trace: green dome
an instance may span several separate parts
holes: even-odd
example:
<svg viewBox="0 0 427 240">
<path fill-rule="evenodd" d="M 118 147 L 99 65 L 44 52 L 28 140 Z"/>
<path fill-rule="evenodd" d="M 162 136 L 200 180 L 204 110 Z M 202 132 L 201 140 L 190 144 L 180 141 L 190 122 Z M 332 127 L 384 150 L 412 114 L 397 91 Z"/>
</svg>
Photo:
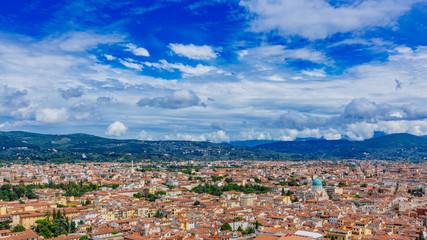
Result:
<svg viewBox="0 0 427 240">
<path fill-rule="evenodd" d="M 322 182 L 317 178 L 313 180 L 312 186 L 322 186 Z"/>
</svg>

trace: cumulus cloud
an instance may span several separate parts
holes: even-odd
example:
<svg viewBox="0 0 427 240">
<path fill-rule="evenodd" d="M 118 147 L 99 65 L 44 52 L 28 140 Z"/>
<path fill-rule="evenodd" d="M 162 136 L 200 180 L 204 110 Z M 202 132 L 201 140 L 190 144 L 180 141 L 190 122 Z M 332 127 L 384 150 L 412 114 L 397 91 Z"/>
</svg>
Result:
<svg viewBox="0 0 427 240">
<path fill-rule="evenodd" d="M 319 133 L 327 139 L 336 139 L 340 136 L 346 136 L 351 139 L 357 140 L 361 140 L 372 137 L 375 131 L 380 131 L 388 133 L 394 133 L 407 132 L 419 135 L 423 135 L 427 134 L 424 123 L 427 122 L 427 107 L 414 104 L 395 105 L 384 103 L 376 103 L 364 98 L 358 98 L 353 100 L 344 106 L 343 110 L 338 116 L 317 116 L 307 113 L 303 113 L 293 110 L 289 110 L 278 118 L 271 126 L 288 130 L 295 130 L 295 133 L 287 132 L 287 134 L 292 140 L 296 136 L 300 137 L 302 132 L 307 131 L 316 131 L 309 134 L 317 133 L 310 137 L 319 137 Z M 258 134 L 253 134 L 250 136 L 255 136 Z M 413 126 L 410 125 L 413 121 Z"/>
<path fill-rule="evenodd" d="M 81 102 L 74 104 L 69 110 L 70 114 L 74 119 L 78 120 L 89 119 L 89 118 L 94 119 L 98 114 L 96 107 L 94 104 L 85 102 Z"/>
<path fill-rule="evenodd" d="M 6 85 L 2 85 L 1 87 L 0 85 L 0 111 L 12 111 L 21 108 L 28 107 L 29 103 L 25 98 L 25 97 L 28 93 L 28 91 L 24 89 L 25 90 L 19 90 L 11 88 Z"/>
<path fill-rule="evenodd" d="M 61 95 L 64 99 L 77 98 L 82 96 L 83 94 L 83 92 L 81 88 L 77 87 L 77 88 L 59 89 L 58 90 L 61 94 Z"/>
<path fill-rule="evenodd" d="M 219 143 L 220 142 L 229 142 L 230 138 L 225 131 L 221 130 L 215 132 L 205 133 L 199 135 L 195 134 L 184 134 L 180 133 L 173 135 L 166 135 L 164 138 L 168 140 L 175 140 L 196 141 L 207 141 Z"/>
<path fill-rule="evenodd" d="M 150 98 L 144 98 L 140 99 L 137 105 L 142 107 L 145 106 L 174 109 L 185 108 L 196 106 L 205 106 L 205 104 L 201 102 L 200 98 L 192 91 L 182 90 L 180 91 L 176 91 L 171 95 L 162 97 Z"/>
<path fill-rule="evenodd" d="M 247 8 L 251 15 L 251 29 L 256 32 L 271 31 L 278 30 L 279 33 L 286 36 L 299 35 L 311 39 L 321 39 L 336 33 L 361 30 L 365 28 L 381 26 L 379 27 L 385 27 L 394 25 L 397 18 L 407 12 L 415 2 L 420 2 L 420 0 L 399 0 L 391 1 L 387 0 L 369 1 L 356 1 L 351 4 L 344 4 L 333 6 L 325 0 L 289 0 L 285 1 L 277 0 L 244 0 L 240 3 Z"/>
<path fill-rule="evenodd" d="M 320 127 L 325 125 L 327 121 L 327 118 L 314 116 L 306 113 L 302 113 L 294 110 L 288 110 L 288 111 L 280 116 L 279 119 L 274 122 L 274 126 L 282 128 L 295 129 L 301 130 L 307 128 Z"/>
<path fill-rule="evenodd" d="M 105 133 L 108 137 L 109 136 L 119 137 L 125 134 L 127 130 L 127 128 L 124 124 L 119 121 L 115 121 L 115 122 L 109 125 Z"/>
<path fill-rule="evenodd" d="M 145 130 L 141 130 L 141 131 L 138 135 L 138 139 L 152 141 L 154 140 L 154 137 L 146 131 Z"/>
<path fill-rule="evenodd" d="M 50 124 L 66 122 L 67 121 L 69 116 L 67 110 L 64 108 L 45 108 L 36 111 L 36 120 L 40 122 Z"/>
<path fill-rule="evenodd" d="M 193 44 L 186 45 L 174 43 L 170 43 L 172 44 L 169 44 L 169 48 L 176 54 L 182 56 L 184 56 L 191 59 L 200 60 L 207 60 L 218 57 L 216 52 L 215 52 L 213 48 L 207 45 L 199 46 L 197 46 Z"/>
<path fill-rule="evenodd" d="M 126 49 L 124 50 L 127 51 L 132 52 L 134 55 L 139 56 L 143 56 L 148 57 L 150 56 L 149 52 L 145 48 L 139 47 L 131 43 L 125 45 Z"/>
<path fill-rule="evenodd" d="M 37 103 L 34 102 L 27 99 L 28 95 L 28 91 L 24 89 L 20 90 L 13 88 L 8 87 L 10 86 L 4 85 L 0 85 L 0 113 L 4 113 L 9 114 L 15 118 L 20 119 L 28 119 L 34 116 L 35 109 L 37 108 Z"/>
</svg>

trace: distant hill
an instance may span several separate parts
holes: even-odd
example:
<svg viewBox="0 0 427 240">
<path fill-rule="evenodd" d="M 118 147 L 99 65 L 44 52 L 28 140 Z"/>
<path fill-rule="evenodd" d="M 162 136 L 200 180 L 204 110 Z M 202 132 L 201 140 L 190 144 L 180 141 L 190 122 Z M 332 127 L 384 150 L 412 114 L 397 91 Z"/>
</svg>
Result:
<svg viewBox="0 0 427 240">
<path fill-rule="evenodd" d="M 390 134 L 392 135 L 381 136 L 362 141 L 331 140 L 297 141 L 283 141 L 258 145 L 256 148 L 266 149 L 290 154 L 305 159 L 352 158 L 363 159 L 405 160 L 410 160 L 420 162 L 426 161 L 427 157 L 427 139 L 425 138 L 407 134 Z"/>
<path fill-rule="evenodd" d="M 272 143 L 277 141 L 274 140 L 246 140 L 242 141 L 232 141 L 228 143 L 224 143 L 227 144 L 235 146 L 239 146 L 254 147 L 263 144 Z"/>
<path fill-rule="evenodd" d="M 39 161 L 62 162 L 87 161 L 125 161 L 145 159 L 162 160 L 185 160 L 189 159 L 208 160 L 222 160 L 237 159 L 251 160 L 255 159 L 264 160 L 281 160 L 289 158 L 287 154 L 259 148 L 254 148 L 238 146 L 233 146 L 226 144 L 218 144 L 207 142 L 183 141 L 152 141 L 130 140 L 121 140 L 104 138 L 86 134 L 54 135 L 13 131 L 15 132 L 0 132 L 0 161 Z"/>
<path fill-rule="evenodd" d="M 416 162 L 424 162 L 427 158 L 427 138 L 406 134 L 395 134 L 378 137 L 363 141 L 331 140 L 309 140 L 269 142 L 256 140 L 235 142 L 228 144 L 219 144 L 207 142 L 183 141 L 152 141 L 111 139 L 85 134 L 53 135 L 14 131 L 16 132 L 0 132 L 0 162 L 15 161 L 64 162 L 89 161 L 125 161 L 146 159 L 171 161 L 178 160 L 206 160 L 210 161 L 219 160 L 295 160 L 318 159 L 347 159 L 351 158 L 362 159 L 409 160 Z"/>
</svg>

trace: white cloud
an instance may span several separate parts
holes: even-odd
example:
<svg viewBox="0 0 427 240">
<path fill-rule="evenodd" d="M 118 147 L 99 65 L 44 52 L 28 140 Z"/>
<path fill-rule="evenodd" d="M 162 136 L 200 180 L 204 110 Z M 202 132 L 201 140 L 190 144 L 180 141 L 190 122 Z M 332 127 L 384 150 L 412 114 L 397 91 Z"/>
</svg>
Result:
<svg viewBox="0 0 427 240">
<path fill-rule="evenodd" d="M 138 135 L 138 139 L 152 141 L 154 140 L 154 137 L 146 131 L 145 130 L 141 130 L 141 131 Z"/>
<path fill-rule="evenodd" d="M 419 136 L 427 135 L 427 120 L 419 120 L 411 121 L 404 120 L 400 121 L 379 121 L 374 123 L 360 122 L 348 125 L 346 129 L 343 133 L 353 140 L 362 140 L 373 137 L 375 131 L 379 131 L 383 132 L 387 134 L 402 133 L 408 133 L 413 134 Z"/>
<path fill-rule="evenodd" d="M 226 132 L 222 130 L 220 130 L 215 132 L 204 134 L 205 138 L 209 141 L 216 142 L 229 142 L 230 140 L 229 136 L 227 136 Z"/>
<path fill-rule="evenodd" d="M 293 49 L 289 49 L 282 45 L 265 45 L 257 47 L 247 49 L 237 52 L 240 60 L 254 60 L 274 62 L 283 62 L 289 60 L 293 60 L 297 59 L 310 61 L 316 63 L 322 63 L 324 64 L 328 62 L 327 57 L 323 53 L 308 47 Z"/>
<path fill-rule="evenodd" d="M 244 140 L 271 140 L 272 138 L 271 134 L 270 132 L 265 130 L 263 131 L 251 129 L 249 130 L 245 130 L 240 132 L 240 134 L 239 139 Z"/>
<path fill-rule="evenodd" d="M 104 133 L 108 136 L 120 137 L 121 136 L 126 133 L 127 129 L 127 127 L 122 123 L 118 121 L 115 121 L 115 122 L 109 125 L 106 132 Z"/>
<path fill-rule="evenodd" d="M 312 71 L 305 70 L 301 71 L 301 73 L 308 76 L 313 77 L 321 78 L 326 77 L 326 72 L 325 74 L 324 70 L 318 69 L 316 70 L 310 70 Z"/>
<path fill-rule="evenodd" d="M 43 108 L 45 109 L 41 109 L 36 112 L 36 120 L 40 122 L 49 124 L 65 122 L 68 120 L 68 113 L 66 109 L 64 108 L 57 109 L 53 108 Z"/>
<path fill-rule="evenodd" d="M 205 104 L 201 102 L 200 98 L 192 91 L 184 90 L 176 91 L 172 94 L 167 96 L 162 97 L 150 98 L 142 98 L 138 101 L 137 105 L 142 107 L 146 106 L 162 108 L 177 109 L 186 108 L 194 106 L 205 106 Z"/>
<path fill-rule="evenodd" d="M 407 12 L 415 2 L 419 2 L 422 0 L 395 0 L 359 1 L 349 4 L 334 6 L 330 5 L 327 1 L 323 0 L 244 0 L 240 2 L 253 14 L 251 25 L 252 30 L 258 32 L 278 30 L 280 34 L 288 36 L 291 35 L 299 35 L 311 39 L 322 39 L 339 32 L 345 32 L 361 30 L 365 28 L 381 26 L 381 27 L 394 25 L 397 18 Z"/>
<path fill-rule="evenodd" d="M 186 134 L 180 133 L 173 135 L 166 135 L 164 138 L 168 140 L 175 140 L 196 141 L 207 141 L 219 143 L 222 142 L 229 142 L 231 138 L 227 135 L 225 131 L 221 130 L 218 130 L 220 131 L 205 133 L 199 135 L 197 134 Z"/>
<path fill-rule="evenodd" d="M 194 67 L 188 65 L 184 65 L 181 63 L 169 63 L 165 60 L 160 60 L 159 63 L 152 63 L 146 62 L 144 63 L 146 66 L 153 67 L 170 71 L 172 71 L 175 69 L 179 70 L 184 73 L 183 74 L 184 77 L 195 76 L 199 76 L 204 75 L 216 69 L 215 67 L 202 65 L 203 64 L 198 64 Z"/>
<path fill-rule="evenodd" d="M 217 53 L 213 50 L 213 48 L 207 45 L 199 46 L 192 44 L 187 45 L 172 43 L 168 45 L 174 53 L 181 56 L 184 56 L 191 59 L 200 60 L 208 60 L 217 57 Z"/>
<path fill-rule="evenodd" d="M 135 60 L 127 58 L 126 60 L 120 59 L 119 60 L 120 63 L 129 68 L 134 69 L 140 71 L 142 71 L 143 65 L 136 62 Z"/>
<path fill-rule="evenodd" d="M 149 52 L 145 48 L 139 47 L 131 43 L 124 45 L 128 48 L 125 49 L 125 51 L 129 51 L 133 53 L 134 55 L 139 56 L 143 56 L 148 57 L 150 56 Z"/>
<path fill-rule="evenodd" d="M 106 59 L 112 61 L 110 60 L 114 60 L 117 58 L 113 56 L 108 54 L 104 54 L 104 56 Z"/>
<path fill-rule="evenodd" d="M 270 76 L 266 77 L 266 79 L 272 81 L 276 81 L 281 82 L 279 81 L 284 81 L 286 80 L 281 77 L 277 75 L 272 75 L 274 76 Z"/>
<path fill-rule="evenodd" d="M 54 45 L 58 45 L 60 49 L 71 52 L 75 52 L 84 51 L 95 48 L 100 44 L 111 44 L 121 42 L 123 41 L 124 37 L 120 35 L 113 35 L 115 34 L 108 35 L 104 35 L 98 34 L 91 32 L 69 32 L 64 34 L 58 38 L 50 39 L 45 44 Z"/>
</svg>

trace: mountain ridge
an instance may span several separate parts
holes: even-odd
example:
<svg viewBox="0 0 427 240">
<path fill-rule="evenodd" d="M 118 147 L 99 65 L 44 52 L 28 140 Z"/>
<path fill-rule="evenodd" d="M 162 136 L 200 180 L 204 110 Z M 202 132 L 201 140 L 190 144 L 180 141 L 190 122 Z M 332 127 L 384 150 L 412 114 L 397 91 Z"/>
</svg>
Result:
<svg viewBox="0 0 427 240">
<path fill-rule="evenodd" d="M 131 139 L 111 139 L 82 133 L 60 135 L 48 134 L 42 134 L 18 131 L 0 132 L 0 150 L 0 160 L 12 161 L 17 160 L 40 161 L 66 162 L 81 161 L 125 161 L 146 159 L 163 160 L 229 160 L 233 159 L 252 160 L 256 159 L 265 160 L 280 160 L 286 158 L 288 154 L 263 149 L 259 149 L 206 142 L 184 141 L 176 141 L 172 140 L 164 141 L 151 141 Z"/>
<path fill-rule="evenodd" d="M 409 160 L 417 162 L 424 162 L 427 158 L 427 139 L 409 134 L 393 134 L 360 141 L 312 139 L 301 141 L 282 141 L 270 142 L 254 146 L 238 146 L 229 144 L 205 142 L 172 140 L 162 141 L 153 141 L 130 139 L 111 139 L 83 133 L 65 134 L 43 134 L 19 131 L 0 132 L 0 160 L 7 161 L 21 160 L 36 161 L 70 162 L 77 161 L 125 161 L 145 159 L 160 160 L 298 160 L 321 159 L 372 159 L 395 160 Z M 254 140 L 247 143 L 253 144 L 266 141 Z M 243 140 L 239 143 L 247 144 Z"/>
<path fill-rule="evenodd" d="M 373 138 L 361 141 L 335 140 L 319 140 L 297 141 L 281 141 L 259 145 L 254 147 L 265 149 L 291 154 L 299 155 L 303 158 L 310 159 L 345 158 L 349 159 L 353 158 L 360 159 L 373 159 L 396 160 L 411 160 L 424 162 L 427 158 L 427 140 L 426 138 L 404 133 L 398 133 Z"/>
</svg>

